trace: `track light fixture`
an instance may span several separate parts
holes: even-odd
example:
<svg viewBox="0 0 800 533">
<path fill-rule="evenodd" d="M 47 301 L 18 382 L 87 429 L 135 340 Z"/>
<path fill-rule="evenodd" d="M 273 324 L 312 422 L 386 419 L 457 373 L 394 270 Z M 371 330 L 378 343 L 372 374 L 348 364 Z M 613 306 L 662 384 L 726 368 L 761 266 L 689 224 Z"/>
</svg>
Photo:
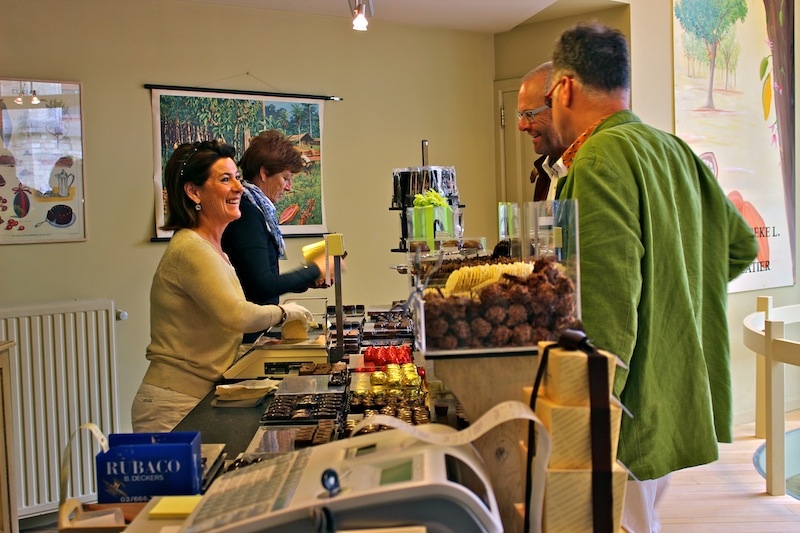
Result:
<svg viewBox="0 0 800 533">
<path fill-rule="evenodd" d="M 374 15 L 372 0 L 348 0 L 348 4 L 353 15 L 353 29 L 359 31 L 367 31 L 368 21 L 366 15 L 368 10 L 370 17 Z"/>
<path fill-rule="evenodd" d="M 354 12 L 353 29 L 359 31 L 367 31 L 368 21 L 365 15 L 366 6 L 360 2 Z"/>
<path fill-rule="evenodd" d="M 24 96 L 30 95 L 30 104 L 37 105 L 41 103 L 41 101 L 37 95 L 37 91 L 33 87 L 33 82 L 29 82 L 31 87 L 26 91 L 21 81 L 18 86 L 20 87 L 18 96 L 13 100 L 15 104 L 20 105 L 24 105 Z"/>
</svg>

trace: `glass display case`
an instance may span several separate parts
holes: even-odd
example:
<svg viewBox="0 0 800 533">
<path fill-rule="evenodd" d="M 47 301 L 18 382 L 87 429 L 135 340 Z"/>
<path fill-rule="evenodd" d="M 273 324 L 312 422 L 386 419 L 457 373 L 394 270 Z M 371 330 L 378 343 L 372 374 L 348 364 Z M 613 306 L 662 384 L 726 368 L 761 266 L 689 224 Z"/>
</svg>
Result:
<svg viewBox="0 0 800 533">
<path fill-rule="evenodd" d="M 507 221 L 499 226 L 513 253 L 488 253 L 483 244 L 483 252 L 468 256 L 434 239 L 434 251 L 408 253 L 408 267 L 412 288 L 409 304 L 414 319 L 415 341 L 418 349 L 428 358 L 457 354 L 497 352 L 535 351 L 540 340 L 555 340 L 562 329 L 574 325 L 580 318 L 580 290 L 577 201 L 532 202 L 521 205 L 502 204 L 498 210 L 498 217 Z"/>
</svg>

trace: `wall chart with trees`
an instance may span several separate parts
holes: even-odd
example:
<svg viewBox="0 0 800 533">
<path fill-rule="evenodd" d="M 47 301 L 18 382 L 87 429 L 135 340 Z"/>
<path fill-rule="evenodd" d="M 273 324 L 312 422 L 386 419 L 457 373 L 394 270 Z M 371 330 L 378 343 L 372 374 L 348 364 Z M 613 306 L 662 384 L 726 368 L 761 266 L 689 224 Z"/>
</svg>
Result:
<svg viewBox="0 0 800 533">
<path fill-rule="evenodd" d="M 745 273 L 730 284 L 729 292 L 735 292 L 793 285 L 795 281 L 796 242 L 795 181 L 795 143 L 794 2 L 790 0 L 673 0 L 675 132 L 692 147 L 709 166 L 728 196 L 751 226 L 759 242 L 759 256 Z"/>
<path fill-rule="evenodd" d="M 169 237 L 171 233 L 160 229 L 164 222 L 166 209 L 163 169 L 174 149 L 181 143 L 217 139 L 237 147 L 237 158 L 241 157 L 251 138 L 268 129 L 280 129 L 294 144 L 304 162 L 304 168 L 292 181 L 292 191 L 285 194 L 276 207 L 284 235 L 309 235 L 325 233 L 326 228 L 323 198 L 322 157 L 322 102 L 335 98 L 304 95 L 279 95 L 272 93 L 262 93 L 184 88 L 165 88 L 161 86 L 145 86 L 151 89 L 154 129 L 157 133 L 154 142 L 154 182 L 156 193 L 156 237 Z"/>
</svg>

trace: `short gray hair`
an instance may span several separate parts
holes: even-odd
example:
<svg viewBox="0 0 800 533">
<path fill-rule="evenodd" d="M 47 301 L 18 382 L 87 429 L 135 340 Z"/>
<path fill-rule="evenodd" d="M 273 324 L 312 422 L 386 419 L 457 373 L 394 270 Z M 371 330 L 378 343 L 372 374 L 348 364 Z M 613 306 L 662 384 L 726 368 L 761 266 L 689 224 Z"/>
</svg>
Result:
<svg viewBox="0 0 800 533">
<path fill-rule="evenodd" d="M 535 77 L 539 76 L 544 72 L 546 75 L 544 87 L 544 95 L 548 92 L 552 82 L 553 66 L 552 61 L 546 61 L 529 71 L 522 77 L 521 82 L 524 83 Z"/>
</svg>

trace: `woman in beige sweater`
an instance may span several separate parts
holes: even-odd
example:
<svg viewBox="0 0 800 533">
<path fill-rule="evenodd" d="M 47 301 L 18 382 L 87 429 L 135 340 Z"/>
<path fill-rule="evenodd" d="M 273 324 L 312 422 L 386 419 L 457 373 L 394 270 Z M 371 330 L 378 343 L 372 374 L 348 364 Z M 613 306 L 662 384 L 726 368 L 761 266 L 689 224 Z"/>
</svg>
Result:
<svg viewBox="0 0 800 533">
<path fill-rule="evenodd" d="M 221 246 L 221 236 L 227 224 L 240 217 L 239 205 L 243 189 L 234 159 L 235 149 L 231 146 L 214 140 L 179 145 L 165 167 L 168 215 L 164 229 L 175 231 L 157 269 L 151 287 L 151 341 L 145 353 L 150 365 L 134 399 L 131 413 L 133 431 L 171 431 L 193 407 L 210 392 L 225 370 L 234 362 L 243 333 L 263 330 L 290 320 L 312 321 L 310 311 L 296 304 L 258 305 L 247 301 L 235 272 Z"/>
</svg>

